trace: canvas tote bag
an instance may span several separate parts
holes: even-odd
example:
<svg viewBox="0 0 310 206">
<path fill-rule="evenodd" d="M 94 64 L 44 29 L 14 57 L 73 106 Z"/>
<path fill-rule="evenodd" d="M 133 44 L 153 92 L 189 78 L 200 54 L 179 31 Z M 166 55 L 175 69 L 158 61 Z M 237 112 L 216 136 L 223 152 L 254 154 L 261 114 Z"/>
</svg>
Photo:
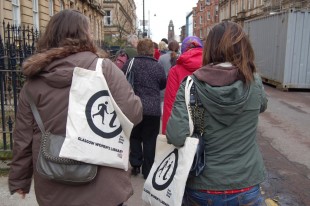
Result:
<svg viewBox="0 0 310 206">
<path fill-rule="evenodd" d="M 114 100 L 111 94 L 105 78 L 102 72 L 102 65 L 103 59 L 98 58 L 95 71 L 85 69 L 77 67 L 74 68 L 72 83 L 70 91 L 67 121 L 66 128 L 66 137 L 59 156 L 93 164 L 118 168 L 128 171 L 129 149 L 129 138 L 134 124 L 124 115 Z"/>
<path fill-rule="evenodd" d="M 142 193 L 143 205 L 162 206 L 181 206 L 185 188 L 190 169 L 192 165 L 198 142 L 198 138 L 190 137 L 193 133 L 193 122 L 189 111 L 188 111 L 190 134 L 190 136 L 186 138 L 184 146 L 179 148 L 167 143 L 167 139 L 165 135 L 159 135 L 157 139 L 156 146 L 155 159 L 150 172 L 144 184 L 143 192 Z M 192 80 L 186 80 L 185 97 L 188 106 L 190 95 L 189 90 L 193 82 Z"/>
</svg>

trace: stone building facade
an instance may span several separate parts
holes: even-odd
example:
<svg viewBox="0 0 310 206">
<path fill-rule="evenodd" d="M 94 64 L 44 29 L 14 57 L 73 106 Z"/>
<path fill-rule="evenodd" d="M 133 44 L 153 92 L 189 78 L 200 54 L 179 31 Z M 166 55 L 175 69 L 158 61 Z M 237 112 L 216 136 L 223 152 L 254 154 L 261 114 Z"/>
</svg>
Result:
<svg viewBox="0 0 310 206">
<path fill-rule="evenodd" d="M 310 0 L 220 0 L 219 4 L 220 10 L 220 21 L 229 20 L 243 24 L 245 20 L 252 19 L 257 17 L 269 15 L 278 12 L 289 9 L 310 9 Z"/>
<path fill-rule="evenodd" d="M 186 31 L 187 25 L 183 25 L 181 28 L 180 38 L 180 42 L 182 42 L 186 37 L 187 36 L 189 35 L 186 35 Z"/>
<path fill-rule="evenodd" d="M 219 22 L 219 0 L 199 0 L 196 5 L 198 5 L 197 6 L 193 8 L 193 35 L 197 36 L 203 40 L 206 38 L 210 30 L 213 26 L 215 24 Z"/>
<path fill-rule="evenodd" d="M 104 10 L 106 14 L 104 18 L 104 25 L 105 29 L 104 34 L 106 40 L 111 41 L 126 39 L 126 36 L 130 34 L 136 34 L 137 32 L 137 22 L 136 9 L 136 5 L 134 0 L 104 0 L 103 3 L 103 10 Z"/>
<path fill-rule="evenodd" d="M 39 31 L 39 32 L 43 32 L 46 26 L 52 15 L 64 9 L 76 9 L 80 11 L 85 15 L 89 17 L 91 24 L 93 34 L 96 41 L 101 42 L 104 40 L 104 25 L 103 21 L 104 13 L 103 7 L 104 0 L 0 0 L 0 20 L 14 25 L 21 25 L 33 27 Z M 3 26 L 1 23 L 1 27 Z M 2 31 L 4 29 L 0 29 Z"/>
</svg>

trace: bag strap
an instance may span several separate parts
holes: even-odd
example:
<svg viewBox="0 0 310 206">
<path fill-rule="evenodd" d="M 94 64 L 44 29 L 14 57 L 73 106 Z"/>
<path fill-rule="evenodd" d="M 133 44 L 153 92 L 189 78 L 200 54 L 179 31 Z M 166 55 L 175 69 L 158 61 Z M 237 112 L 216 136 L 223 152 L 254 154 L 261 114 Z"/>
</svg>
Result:
<svg viewBox="0 0 310 206">
<path fill-rule="evenodd" d="M 185 101 L 187 109 L 188 114 L 189 126 L 190 134 L 188 135 L 192 136 L 194 131 L 193 119 L 192 119 L 190 103 L 190 88 L 191 88 L 193 84 L 193 80 L 189 75 L 186 80 L 185 89 Z"/>
<path fill-rule="evenodd" d="M 27 89 L 26 88 L 26 92 L 29 103 L 33 114 L 36 121 L 38 125 L 40 130 L 41 130 L 42 134 L 45 134 L 45 129 L 43 123 L 43 122 L 40 116 L 37 108 L 31 95 Z"/>
<path fill-rule="evenodd" d="M 134 58 L 132 58 L 132 59 L 129 63 L 128 68 L 127 68 L 125 76 L 127 77 L 128 73 L 131 71 L 134 60 Z"/>
<path fill-rule="evenodd" d="M 195 83 L 193 83 L 191 88 L 190 91 L 190 101 L 191 113 L 193 120 L 194 128 L 194 132 L 199 133 L 202 137 L 202 135 L 204 132 L 204 114 L 205 110 L 200 99 L 196 89 Z"/>
<path fill-rule="evenodd" d="M 204 116 L 205 108 L 204 108 L 196 90 L 196 87 L 194 82 L 191 76 L 188 76 L 186 81 L 185 92 L 185 96 L 188 113 L 189 119 L 189 121 L 192 121 L 193 127 L 193 132 L 198 133 L 201 135 L 204 133 Z"/>
<path fill-rule="evenodd" d="M 103 59 L 102 58 L 98 58 L 97 61 L 96 65 L 96 69 L 95 69 L 97 73 L 98 71 L 98 74 L 103 75 L 102 70 Z"/>
</svg>

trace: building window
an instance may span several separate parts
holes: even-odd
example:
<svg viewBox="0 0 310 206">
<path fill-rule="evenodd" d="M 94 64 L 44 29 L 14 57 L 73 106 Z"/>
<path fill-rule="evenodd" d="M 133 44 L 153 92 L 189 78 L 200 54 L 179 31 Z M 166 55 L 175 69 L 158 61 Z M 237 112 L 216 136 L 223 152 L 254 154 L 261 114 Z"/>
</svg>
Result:
<svg viewBox="0 0 310 206">
<path fill-rule="evenodd" d="M 109 10 L 105 10 L 106 15 L 104 17 L 104 25 L 112 25 L 111 19 L 112 19 L 111 15 L 111 11 Z"/>
<path fill-rule="evenodd" d="M 196 21 L 194 21 L 194 28 L 196 28 Z"/>
<path fill-rule="evenodd" d="M 207 29 L 207 34 L 205 35 L 208 35 L 211 29 L 210 28 L 209 26 Z"/>
<path fill-rule="evenodd" d="M 207 19 L 210 20 L 211 18 L 210 11 L 207 11 Z"/>
<path fill-rule="evenodd" d="M 60 11 L 61 11 L 65 9 L 65 5 L 63 0 L 60 0 Z"/>
<path fill-rule="evenodd" d="M 53 0 L 49 0 L 49 15 L 52 16 L 53 16 L 54 10 L 54 1 Z"/>
<path fill-rule="evenodd" d="M 12 10 L 13 14 L 13 24 L 17 26 L 21 25 L 20 24 L 20 5 L 19 0 L 12 0 L 12 4 L 13 8 Z"/>
<path fill-rule="evenodd" d="M 200 16 L 200 24 L 204 23 L 203 22 L 203 18 L 204 17 Z"/>
<path fill-rule="evenodd" d="M 204 4 L 200 3 L 200 11 L 204 10 L 203 9 L 203 5 Z"/>
<path fill-rule="evenodd" d="M 219 8 L 217 4 L 215 7 L 215 15 L 218 16 L 218 14 Z"/>
<path fill-rule="evenodd" d="M 64 10 L 64 4 L 63 0 L 61 0 L 60 3 L 60 9 L 61 11 Z"/>
<path fill-rule="evenodd" d="M 235 4 L 235 14 L 237 17 L 238 11 L 238 1 L 236 1 Z"/>
<path fill-rule="evenodd" d="M 210 5 L 210 0 L 206 0 L 206 5 Z"/>
<path fill-rule="evenodd" d="M 13 9 L 12 7 L 13 19 L 12 19 L 13 21 L 13 25 L 19 26 L 21 22 L 20 15 L 20 1 L 18 0 L 12 0 L 12 5 Z"/>
<path fill-rule="evenodd" d="M 97 38 L 96 38 L 98 41 L 101 40 L 100 35 L 100 24 L 98 20 L 97 22 Z"/>
<path fill-rule="evenodd" d="M 248 10 L 252 9 L 251 8 L 251 0 L 248 0 Z"/>
<path fill-rule="evenodd" d="M 230 7 L 231 13 L 230 12 L 231 16 L 233 16 L 235 15 L 235 4 L 233 4 L 233 1 Z"/>
<path fill-rule="evenodd" d="M 203 36 L 203 30 L 201 28 L 199 31 L 199 37 L 202 38 Z"/>
<path fill-rule="evenodd" d="M 38 4 L 38 0 L 34 0 L 32 1 L 33 3 L 33 24 L 35 29 L 39 30 L 39 13 Z"/>
</svg>

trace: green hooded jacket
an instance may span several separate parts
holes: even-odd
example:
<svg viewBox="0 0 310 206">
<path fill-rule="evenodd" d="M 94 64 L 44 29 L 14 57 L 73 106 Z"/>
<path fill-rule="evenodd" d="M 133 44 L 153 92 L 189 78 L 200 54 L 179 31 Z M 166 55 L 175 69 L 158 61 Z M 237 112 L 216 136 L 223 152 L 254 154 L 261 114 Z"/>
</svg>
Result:
<svg viewBox="0 0 310 206">
<path fill-rule="evenodd" d="M 267 100 L 262 83 L 261 78 L 256 73 L 254 76 L 254 81 L 247 87 L 240 79 L 227 86 L 212 86 L 205 82 L 198 80 L 194 73 L 193 77 L 196 89 L 205 109 L 204 120 L 204 131 L 203 138 L 205 139 L 206 165 L 203 174 L 197 177 L 188 177 L 187 186 L 192 189 L 217 190 L 219 191 L 245 188 L 256 185 L 264 181 L 265 175 L 265 169 L 262 157 L 256 139 L 258 119 L 259 113 L 265 111 L 267 106 Z M 182 146 L 189 135 L 189 130 L 188 115 L 184 97 L 185 87 L 186 80 L 182 82 L 178 91 L 170 118 L 167 127 L 167 138 L 170 143 L 176 146 Z"/>
</svg>

